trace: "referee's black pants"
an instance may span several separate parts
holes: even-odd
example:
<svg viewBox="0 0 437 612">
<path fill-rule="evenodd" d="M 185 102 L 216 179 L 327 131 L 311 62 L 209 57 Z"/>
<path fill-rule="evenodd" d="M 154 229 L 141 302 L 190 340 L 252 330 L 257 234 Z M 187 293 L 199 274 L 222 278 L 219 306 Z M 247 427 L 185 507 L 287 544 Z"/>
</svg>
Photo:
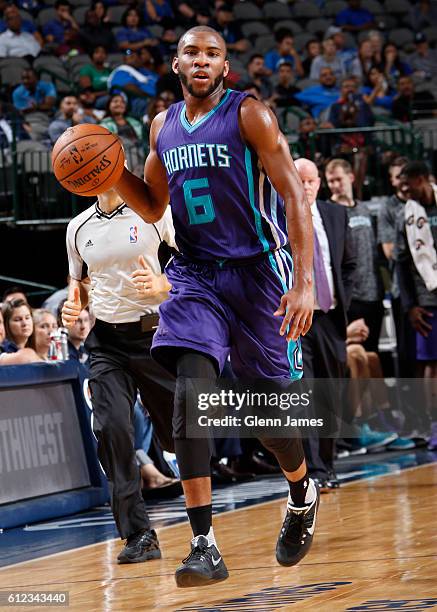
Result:
<svg viewBox="0 0 437 612">
<path fill-rule="evenodd" d="M 174 452 L 174 443 L 172 437 L 172 424 L 174 389 L 174 381 L 170 375 L 151 359 L 150 352 L 153 332 L 142 332 L 140 322 L 114 325 L 97 320 L 86 341 L 86 347 L 90 354 L 90 385 L 93 409 L 93 430 L 98 442 L 97 449 L 98 457 L 108 479 L 111 499 L 111 506 L 120 537 L 124 539 L 141 529 L 149 528 L 150 524 L 145 504 L 141 494 L 141 479 L 135 456 L 134 439 L 133 411 L 138 389 L 144 405 L 150 414 L 155 431 L 164 449 Z"/>
<path fill-rule="evenodd" d="M 326 313 L 319 311 L 315 311 L 312 326 L 307 334 L 301 338 L 304 370 L 304 377 L 310 379 L 325 379 L 318 392 L 317 405 L 322 409 L 325 422 L 332 431 L 325 434 L 320 438 L 316 432 L 311 432 L 303 442 L 308 469 L 311 476 L 323 480 L 328 479 L 333 468 L 335 449 L 335 439 L 342 414 L 341 388 L 338 383 L 338 379 L 344 379 L 346 370 L 346 345 L 343 327 L 343 315 L 334 309 Z M 314 418 L 319 418 L 321 414 L 314 414 Z M 328 379 L 334 379 L 331 385 Z"/>
</svg>

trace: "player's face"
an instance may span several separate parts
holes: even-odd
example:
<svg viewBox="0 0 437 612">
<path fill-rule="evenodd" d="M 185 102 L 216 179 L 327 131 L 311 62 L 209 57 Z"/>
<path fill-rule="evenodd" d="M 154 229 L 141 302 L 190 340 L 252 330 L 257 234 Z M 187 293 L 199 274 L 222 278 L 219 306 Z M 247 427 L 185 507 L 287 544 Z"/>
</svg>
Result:
<svg viewBox="0 0 437 612">
<path fill-rule="evenodd" d="M 337 195 L 339 196 L 348 194 L 353 182 L 353 175 L 345 171 L 344 168 L 338 167 L 329 172 L 326 173 L 326 177 L 327 183 L 332 195 Z"/>
<path fill-rule="evenodd" d="M 222 84 L 229 71 L 229 64 L 226 58 L 226 49 L 223 41 L 220 36 L 207 32 L 198 32 L 191 34 L 187 34 L 181 47 L 178 51 L 178 55 L 173 62 L 173 70 L 179 77 L 184 88 L 195 98 L 207 98 Z"/>
</svg>

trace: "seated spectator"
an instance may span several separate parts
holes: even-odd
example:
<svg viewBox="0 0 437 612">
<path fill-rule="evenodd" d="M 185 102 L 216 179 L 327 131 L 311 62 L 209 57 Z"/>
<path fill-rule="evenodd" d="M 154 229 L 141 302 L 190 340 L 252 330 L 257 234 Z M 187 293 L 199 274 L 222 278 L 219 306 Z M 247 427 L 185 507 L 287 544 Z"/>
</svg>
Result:
<svg viewBox="0 0 437 612">
<path fill-rule="evenodd" d="M 0 146 L 3 150 L 4 153 L 10 150 L 15 136 L 16 141 L 28 140 L 30 138 L 31 126 L 25 122 L 21 113 L 16 110 L 13 106 L 0 100 Z"/>
<path fill-rule="evenodd" d="M 26 121 L 30 126 L 30 135 L 33 140 L 43 140 L 47 138 L 47 132 L 50 121 L 50 117 L 55 108 L 57 95 L 55 87 L 52 82 L 38 80 L 37 75 L 34 69 L 25 69 L 22 74 L 22 83 L 14 89 L 12 95 L 13 106 L 25 116 Z"/>
<path fill-rule="evenodd" d="M 370 69 L 366 80 L 371 84 L 368 86 L 361 87 L 361 91 L 364 102 L 370 106 L 381 107 L 390 110 L 392 109 L 393 101 L 396 94 L 395 90 L 388 85 L 383 73 L 375 66 Z"/>
<path fill-rule="evenodd" d="M 294 96 L 301 91 L 294 85 L 294 76 L 293 69 L 290 63 L 284 62 L 279 66 L 278 75 L 278 82 L 274 89 L 273 95 L 271 99 L 278 108 L 290 106 L 300 106 L 300 102 Z"/>
<path fill-rule="evenodd" d="M 382 54 L 385 40 L 383 35 L 380 31 L 376 30 L 372 30 L 367 33 L 367 38 L 371 43 L 373 51 L 373 56 L 375 64 L 379 65 L 382 61 Z"/>
<path fill-rule="evenodd" d="M 112 132 L 119 135 L 123 142 L 130 146 L 134 144 L 142 143 L 142 124 L 136 119 L 127 115 L 127 104 L 125 98 L 122 94 L 114 94 L 110 96 L 107 104 L 105 117 L 100 124 Z"/>
<path fill-rule="evenodd" d="M 42 29 L 45 41 L 50 48 L 54 49 L 57 55 L 66 55 L 72 49 L 80 49 L 79 38 L 79 26 L 72 15 L 71 6 L 68 0 L 57 0 L 55 4 L 55 8 L 57 15 L 55 19 L 51 20 L 44 25 Z"/>
<path fill-rule="evenodd" d="M 276 73 L 278 70 L 280 64 L 285 61 L 289 62 L 292 66 L 297 76 L 302 77 L 304 76 L 304 72 L 300 58 L 294 46 L 294 40 L 293 35 L 290 30 L 284 29 L 280 29 L 275 33 L 276 44 L 276 48 L 270 51 L 266 54 L 264 59 L 266 68 L 270 71 L 269 74 Z"/>
<path fill-rule="evenodd" d="M 430 49 L 428 41 L 426 37 L 423 33 L 417 33 L 415 37 L 415 44 L 416 50 L 413 54 L 409 56 L 409 63 L 416 78 L 430 80 L 437 77 L 437 50 L 433 49 Z"/>
<path fill-rule="evenodd" d="M 4 12 L 4 17 L 7 29 L 0 35 L 0 57 L 25 57 L 29 56 L 33 58 L 37 57 L 41 50 L 41 46 L 34 34 L 24 30 L 22 26 L 22 18 L 16 7 L 12 6 L 8 6 Z"/>
<path fill-rule="evenodd" d="M 24 299 L 16 299 L 3 303 L 2 312 L 5 329 L 5 339 L 3 343 L 3 350 L 8 353 L 14 353 L 25 347 L 33 331 L 33 323 L 31 307 Z"/>
<path fill-rule="evenodd" d="M 320 73 L 319 84 L 307 88 L 296 95 L 296 99 L 300 101 L 302 105 L 307 106 L 314 118 L 316 118 L 337 100 L 340 94 L 340 91 L 336 84 L 336 78 L 331 68 L 326 67 L 321 69 Z"/>
<path fill-rule="evenodd" d="M 353 48 L 346 47 L 346 40 L 345 35 L 341 28 L 335 26 L 331 26 L 327 29 L 324 39 L 332 38 L 334 42 L 336 47 L 337 53 L 343 61 L 346 71 L 346 73 L 350 73 L 352 61 L 357 57 L 357 50 L 354 46 Z"/>
<path fill-rule="evenodd" d="M 78 361 L 83 364 L 87 362 L 89 356 L 84 345 L 86 339 L 90 331 L 90 315 L 88 309 L 83 309 L 74 325 L 68 328 L 68 343 L 69 359 L 72 360 Z M 59 316 L 58 321 L 59 323 Z"/>
<path fill-rule="evenodd" d="M 186 28 L 193 27 L 197 25 L 209 25 L 210 19 L 211 19 L 210 4 L 207 0 L 175 0 L 175 5 L 174 3 L 177 23 Z"/>
<path fill-rule="evenodd" d="M 431 2 L 431 0 L 419 0 L 411 8 L 408 22 L 417 33 L 428 27 L 437 26 L 437 7 L 435 2 Z"/>
<path fill-rule="evenodd" d="M 83 66 L 80 70 L 79 75 L 79 86 L 81 90 L 91 89 L 94 100 L 94 103 L 97 108 L 102 108 L 106 105 L 108 93 L 108 86 L 107 88 L 108 79 L 111 73 L 111 69 L 106 65 L 107 55 L 106 49 L 102 46 L 96 46 L 92 52 L 91 58 L 92 62 Z"/>
<path fill-rule="evenodd" d="M 129 50 L 139 50 L 144 47 L 155 47 L 160 43 L 143 24 L 142 16 L 137 8 L 133 7 L 129 7 L 124 14 L 122 18 L 122 28 L 117 32 L 116 37 L 118 48 L 123 51 Z"/>
<path fill-rule="evenodd" d="M 40 362 L 49 361 L 49 353 L 51 345 L 51 334 L 57 330 L 57 324 L 56 317 L 49 311 L 41 309 L 33 310 L 33 332 L 29 338 L 25 347 L 21 348 L 13 354 L 9 354 L 3 353 L 0 357 L 0 365 L 16 365 Z"/>
<path fill-rule="evenodd" d="M 414 82 L 410 76 L 399 77 L 397 89 L 398 93 L 394 99 L 392 107 L 392 114 L 395 119 L 402 122 L 411 122 L 413 119 L 435 117 L 436 101 L 433 95 L 427 91 L 416 92 Z"/>
<path fill-rule="evenodd" d="M 366 39 L 360 43 L 358 51 L 358 56 L 352 61 L 351 65 L 350 74 L 355 77 L 365 86 L 370 86 L 367 80 L 367 76 L 372 67 L 377 64 L 373 46 L 370 40 Z"/>
<path fill-rule="evenodd" d="M 316 130 L 333 128 L 332 124 L 325 122 L 318 124 L 314 118 L 310 115 L 301 119 L 299 125 L 299 138 L 295 146 L 299 154 L 299 157 L 303 157 L 307 159 L 312 159 L 317 166 L 321 166 L 324 162 L 331 154 L 331 149 L 329 139 L 327 136 L 316 132 Z"/>
<path fill-rule="evenodd" d="M 269 99 L 273 92 L 273 87 L 269 77 L 270 71 L 266 68 L 264 58 L 261 54 L 253 54 L 250 58 L 247 67 L 247 75 L 239 84 L 242 89 L 248 84 L 255 84 L 258 88 L 260 93 L 261 99 Z"/>
<path fill-rule="evenodd" d="M 412 73 L 411 67 L 405 62 L 400 59 L 398 49 L 396 45 L 392 43 L 386 43 L 383 48 L 383 60 L 379 67 L 384 74 L 389 84 L 394 86 L 400 76 L 406 76 Z"/>
<path fill-rule="evenodd" d="M 304 60 L 302 61 L 302 65 L 305 77 L 309 77 L 310 72 L 312 63 L 315 58 L 321 55 L 322 49 L 320 41 L 316 39 L 311 39 L 306 43 L 305 48 L 306 56 Z"/>
<path fill-rule="evenodd" d="M 91 8 L 94 12 L 97 18 L 99 26 L 101 27 L 106 25 L 109 26 L 111 25 L 111 20 L 110 11 L 103 0 L 94 0 L 92 3 Z M 117 4 L 122 4 L 124 3 L 114 2 Z"/>
<path fill-rule="evenodd" d="M 18 286 L 9 286 L 3 293 L 1 302 L 4 303 L 19 299 L 25 301 L 26 303 L 28 302 L 27 297 L 24 291 Z"/>
<path fill-rule="evenodd" d="M 349 7 L 340 11 L 335 20 L 335 25 L 342 28 L 343 31 L 355 33 L 370 29 L 375 27 L 374 16 L 368 10 L 361 8 L 361 0 L 348 0 Z"/>
<path fill-rule="evenodd" d="M 148 23 L 161 25 L 165 29 L 173 29 L 175 26 L 175 18 L 171 3 L 167 0 L 145 0 L 145 14 L 146 22 Z"/>
<path fill-rule="evenodd" d="M 96 123 L 95 119 L 87 115 L 85 115 L 83 110 L 78 107 L 78 100 L 76 96 L 69 94 L 63 97 L 60 104 L 60 109 L 55 118 L 50 124 L 48 130 L 50 140 L 53 145 L 65 130 L 72 126 L 84 123 Z"/>
<path fill-rule="evenodd" d="M 215 19 L 211 22 L 211 26 L 220 33 L 226 43 L 228 52 L 239 53 L 243 53 L 248 50 L 249 46 L 248 40 L 244 38 L 240 27 L 233 16 L 233 9 L 232 5 L 222 4 L 216 8 Z"/>
<path fill-rule="evenodd" d="M 321 68 L 331 68 L 338 81 L 346 74 L 346 70 L 344 62 L 337 50 L 333 37 L 331 37 L 325 39 L 322 44 L 322 54 L 314 59 L 311 66 L 310 77 L 313 80 L 319 80 Z"/>
<path fill-rule="evenodd" d="M 116 68 L 111 74 L 108 79 L 108 88 L 111 93 L 124 93 L 129 97 L 132 113 L 135 117 L 142 118 L 146 112 L 148 103 L 150 98 L 156 96 L 156 88 L 158 77 L 156 73 L 143 67 L 141 56 L 137 51 L 127 50 L 124 57 L 124 64 Z M 147 50 L 143 50 L 142 53 L 143 58 L 147 55 Z"/>
<path fill-rule="evenodd" d="M 150 101 L 147 111 L 146 115 L 144 117 L 144 123 L 147 127 L 147 129 L 150 129 L 151 124 L 154 118 L 161 112 L 165 111 L 168 107 L 165 100 L 160 96 L 158 96 Z"/>
<path fill-rule="evenodd" d="M 116 49 L 116 43 L 114 35 L 112 31 L 110 23 L 100 20 L 97 11 L 97 7 L 103 4 L 100 2 L 95 5 L 96 9 L 89 9 L 86 13 L 85 18 L 85 22 L 80 31 L 80 36 L 81 44 L 89 55 L 93 55 L 93 50 L 98 47 L 103 47 L 107 51 L 112 51 Z"/>
<path fill-rule="evenodd" d="M 5 332 L 4 321 L 1 309 L 1 303 L 0 306 L 0 356 L 4 351 L 3 344 L 5 340 Z"/>
<path fill-rule="evenodd" d="M 6 21 L 6 17 L 13 15 L 18 16 L 21 21 L 21 32 L 25 32 L 33 35 L 35 39 L 41 47 L 43 44 L 43 39 L 34 22 L 30 20 L 24 19 L 22 18 L 18 8 L 15 4 L 8 4 L 3 13 L 3 17 L 0 21 L 0 33 L 5 32 L 8 28 Z"/>
</svg>

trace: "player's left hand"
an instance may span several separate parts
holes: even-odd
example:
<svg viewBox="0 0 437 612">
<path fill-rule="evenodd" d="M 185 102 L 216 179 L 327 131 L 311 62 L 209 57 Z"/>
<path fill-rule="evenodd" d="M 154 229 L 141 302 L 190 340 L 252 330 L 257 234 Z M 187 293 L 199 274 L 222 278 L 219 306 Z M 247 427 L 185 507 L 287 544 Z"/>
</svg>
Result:
<svg viewBox="0 0 437 612">
<path fill-rule="evenodd" d="M 300 335 L 304 336 L 310 329 L 312 322 L 314 303 L 314 295 L 311 287 L 303 290 L 293 288 L 288 291 L 282 296 L 279 308 L 275 311 L 274 316 L 283 316 L 284 318 L 281 325 L 280 334 L 282 336 L 286 335 L 287 342 L 291 340 L 296 341 Z"/>
<path fill-rule="evenodd" d="M 145 260 L 144 256 L 140 255 L 138 259 L 140 268 L 136 270 L 131 274 L 131 278 L 135 286 L 138 293 L 147 297 L 155 297 L 163 291 L 161 276 L 156 275 L 152 270 Z"/>
</svg>

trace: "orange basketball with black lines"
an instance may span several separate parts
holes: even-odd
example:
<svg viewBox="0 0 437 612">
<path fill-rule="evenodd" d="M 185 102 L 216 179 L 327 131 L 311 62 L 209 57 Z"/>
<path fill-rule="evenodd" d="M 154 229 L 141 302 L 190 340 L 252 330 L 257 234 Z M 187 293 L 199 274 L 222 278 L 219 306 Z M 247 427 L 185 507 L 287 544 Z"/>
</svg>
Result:
<svg viewBox="0 0 437 612">
<path fill-rule="evenodd" d="M 52 153 L 52 165 L 55 176 L 64 188 L 73 193 L 83 196 L 91 196 L 100 194 L 114 187 L 119 180 L 123 171 L 125 159 L 123 149 L 117 136 L 102 126 L 90 124 L 82 124 L 67 129 L 55 143 Z"/>
</svg>

